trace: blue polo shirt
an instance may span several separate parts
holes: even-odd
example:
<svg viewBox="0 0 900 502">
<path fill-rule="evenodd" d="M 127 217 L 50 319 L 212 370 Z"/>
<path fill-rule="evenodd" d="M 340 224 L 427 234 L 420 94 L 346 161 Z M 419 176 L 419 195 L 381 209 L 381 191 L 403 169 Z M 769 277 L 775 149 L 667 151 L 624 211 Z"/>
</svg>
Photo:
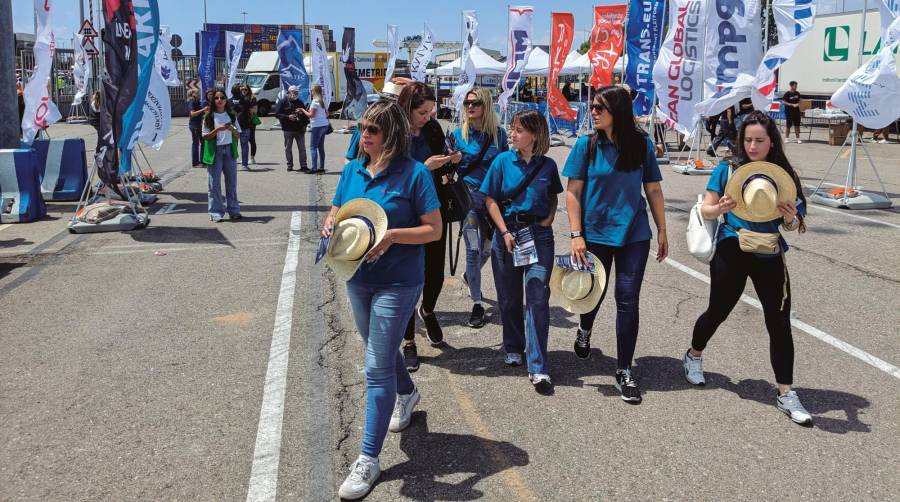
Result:
<svg viewBox="0 0 900 502">
<path fill-rule="evenodd" d="M 388 219 L 388 228 L 409 228 L 419 226 L 421 216 L 436 210 L 440 207 L 431 174 L 424 165 L 409 158 L 400 158 L 392 160 L 387 168 L 372 179 L 361 159 L 354 159 L 345 166 L 335 192 L 332 204 L 339 207 L 348 201 L 357 198 L 371 199 L 384 209 Z M 424 283 L 424 249 L 422 245 L 393 244 L 379 260 L 371 264 L 364 261 L 350 281 L 357 284 L 381 286 L 414 286 Z"/>
<path fill-rule="evenodd" d="M 662 181 L 652 141 L 646 137 L 646 157 L 641 167 L 631 171 L 622 171 L 614 169 L 619 153 L 617 147 L 608 140 L 598 139 L 595 157 L 588 164 L 589 136 L 583 136 L 577 140 L 568 157 L 562 175 L 585 182 L 582 198 L 582 223 L 585 240 L 592 243 L 620 247 L 631 243 L 649 240 L 652 236 L 646 209 L 647 204 L 642 192 L 643 183 Z"/>
<path fill-rule="evenodd" d="M 741 229 L 764 233 L 780 233 L 779 226 L 784 222 L 782 217 L 766 222 L 753 222 L 745 220 L 737 216 L 732 212 L 727 212 L 724 217 L 724 224 L 720 226 L 717 242 L 730 238 L 738 238 L 737 231 Z M 721 197 L 724 195 L 727 182 L 729 165 L 727 161 L 721 161 L 711 175 L 706 189 L 715 192 Z M 798 198 L 795 202 L 798 215 L 805 217 L 806 213 L 806 205 Z M 779 240 L 782 250 L 786 252 L 789 248 L 785 239 L 780 235 Z M 755 254 L 760 257 L 770 258 L 777 255 Z"/>
<path fill-rule="evenodd" d="M 548 217 L 557 207 L 551 207 L 550 196 L 561 193 L 563 189 L 555 161 L 547 156 L 535 156 L 527 163 L 513 150 L 500 153 L 495 157 L 479 190 L 499 203 L 507 199 L 523 180 L 535 169 L 541 170 L 523 191 L 512 200 L 512 204 L 503 210 L 504 217 L 509 217 L 513 214 L 536 216 L 542 218 Z"/>
<path fill-rule="evenodd" d="M 432 156 L 431 148 L 422 133 L 417 136 L 410 136 L 409 155 L 411 158 L 419 162 L 423 162 Z M 357 158 L 360 145 L 360 139 L 361 135 L 358 128 L 353 131 L 345 157 L 348 160 L 353 160 Z"/>
<path fill-rule="evenodd" d="M 469 166 L 478 157 L 485 140 L 485 133 L 470 127 L 468 142 L 463 137 L 461 128 L 455 129 L 453 133 L 455 148 L 462 153 L 462 159 L 460 163 L 460 171 L 467 171 L 472 168 L 463 179 L 468 183 L 477 187 L 481 186 L 494 158 L 501 152 L 509 150 L 506 132 L 501 126 L 496 131 L 497 136 L 486 152 L 483 159 L 478 166 Z"/>
<path fill-rule="evenodd" d="M 361 133 L 358 127 L 354 129 L 350 139 L 350 141 L 345 157 L 348 160 L 353 160 L 357 158 L 358 154 L 358 150 L 360 146 L 360 141 Z"/>
</svg>

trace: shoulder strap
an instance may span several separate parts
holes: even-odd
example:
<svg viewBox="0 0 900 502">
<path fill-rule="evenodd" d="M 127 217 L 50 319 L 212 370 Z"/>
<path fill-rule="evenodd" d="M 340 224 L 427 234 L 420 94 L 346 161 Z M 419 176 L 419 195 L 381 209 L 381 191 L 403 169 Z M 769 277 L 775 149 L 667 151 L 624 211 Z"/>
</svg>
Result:
<svg viewBox="0 0 900 502">
<path fill-rule="evenodd" d="M 501 203 L 502 206 L 506 206 L 511 205 L 515 198 L 519 196 L 531 183 L 538 174 L 543 169 L 546 162 L 546 157 L 543 157 L 541 164 L 533 169 L 514 189 L 509 196 L 505 197 Z"/>
<path fill-rule="evenodd" d="M 458 172 L 459 177 L 464 177 L 482 162 L 486 153 L 490 146 L 493 141 L 493 136 L 487 136 L 486 140 L 482 146 L 480 151 L 477 157 L 471 162 L 467 165 L 465 169 Z"/>
</svg>

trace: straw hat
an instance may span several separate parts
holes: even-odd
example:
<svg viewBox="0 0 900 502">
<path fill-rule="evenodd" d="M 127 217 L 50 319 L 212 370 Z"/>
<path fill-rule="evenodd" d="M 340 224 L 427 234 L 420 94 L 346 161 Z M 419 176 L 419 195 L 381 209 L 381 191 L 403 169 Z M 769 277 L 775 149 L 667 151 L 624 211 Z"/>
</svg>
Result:
<svg viewBox="0 0 900 502">
<path fill-rule="evenodd" d="M 382 89 L 380 92 L 380 96 L 395 99 L 399 96 L 404 86 L 389 81 L 385 81 Z"/>
<path fill-rule="evenodd" d="M 351 279 L 358 269 L 367 253 L 385 237 L 387 231 L 388 221 L 384 210 L 372 200 L 358 198 L 349 201 L 342 206 L 336 214 L 334 226 L 325 257 L 326 264 L 330 267 L 338 278 L 345 281 Z"/>
<path fill-rule="evenodd" d="M 590 252 L 586 252 L 587 257 L 594 266 L 594 272 L 574 270 L 562 267 L 555 263 L 551 275 L 549 284 L 551 300 L 569 312 L 575 314 L 584 314 L 593 310 L 598 304 L 605 289 L 607 280 L 605 270 L 599 259 Z"/>
<path fill-rule="evenodd" d="M 745 164 L 737 169 L 729 178 L 725 190 L 725 195 L 730 196 L 736 203 L 736 207 L 731 211 L 738 217 L 751 222 L 766 222 L 777 219 L 782 216 L 777 208 L 778 204 L 789 202 L 794 203 L 797 197 L 796 186 L 794 180 L 789 173 L 779 166 L 771 163 L 758 161 Z"/>
</svg>

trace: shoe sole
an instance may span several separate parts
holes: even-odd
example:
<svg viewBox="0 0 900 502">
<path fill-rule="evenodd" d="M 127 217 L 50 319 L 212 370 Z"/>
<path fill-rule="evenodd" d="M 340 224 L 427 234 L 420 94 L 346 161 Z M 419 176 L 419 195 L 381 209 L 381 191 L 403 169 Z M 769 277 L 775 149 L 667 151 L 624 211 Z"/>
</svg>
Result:
<svg viewBox="0 0 900 502">
<path fill-rule="evenodd" d="M 411 425 L 412 412 L 420 400 L 420 394 L 417 393 L 411 405 L 410 418 L 408 422 L 404 425 L 395 429 L 395 428 L 389 426 L 390 432 L 401 432 L 407 428 Z"/>
<path fill-rule="evenodd" d="M 443 334 L 440 339 L 436 341 L 430 336 L 430 333 L 427 328 L 427 324 L 424 317 L 421 313 L 421 308 L 416 308 L 416 315 L 425 326 L 426 330 L 426 337 L 431 345 L 435 347 L 442 345 L 444 343 Z"/>
<path fill-rule="evenodd" d="M 688 376 L 688 372 L 685 368 L 684 371 L 684 375 L 686 380 L 692 385 L 700 387 L 705 386 L 705 380 L 700 382 L 696 383 L 690 380 Z"/>
<path fill-rule="evenodd" d="M 338 493 L 340 500 L 359 500 L 364 498 L 371 493 L 375 486 L 377 485 L 382 473 L 380 470 L 378 475 L 372 482 L 369 488 L 365 493 L 346 496 L 342 495 Z"/>
<path fill-rule="evenodd" d="M 627 397 L 621 394 L 622 390 L 620 385 L 617 383 L 613 386 L 620 392 L 620 396 L 622 400 L 630 404 L 638 404 L 642 401 L 642 397 L 638 396 L 639 397 Z"/>
<path fill-rule="evenodd" d="M 783 413 L 788 416 L 788 418 L 794 423 L 806 427 L 812 427 L 813 423 L 812 418 L 808 419 L 804 421 L 798 421 L 794 419 L 791 415 L 789 411 L 777 405 L 776 404 L 776 408 Z"/>
<path fill-rule="evenodd" d="M 577 348 L 573 348 L 573 352 L 574 352 L 577 358 L 584 360 L 590 359 L 591 355 L 591 351 L 589 346 L 588 346 L 586 355 L 580 355 Z"/>
<path fill-rule="evenodd" d="M 486 324 L 486 322 L 483 318 L 479 323 L 472 323 L 471 321 L 467 322 L 468 326 L 474 328 L 474 329 L 478 329 L 482 327 Z"/>
</svg>

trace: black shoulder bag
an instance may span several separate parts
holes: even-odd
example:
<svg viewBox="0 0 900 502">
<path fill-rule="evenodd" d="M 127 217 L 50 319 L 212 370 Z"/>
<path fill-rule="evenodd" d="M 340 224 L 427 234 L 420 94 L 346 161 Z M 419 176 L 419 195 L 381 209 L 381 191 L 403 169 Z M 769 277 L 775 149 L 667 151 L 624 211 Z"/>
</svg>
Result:
<svg viewBox="0 0 900 502">
<path fill-rule="evenodd" d="M 446 226 L 448 254 L 451 276 L 455 275 L 460 253 L 459 245 L 462 240 L 462 222 L 471 210 L 473 205 L 468 187 L 462 179 L 482 162 L 494 138 L 488 137 L 477 156 L 467 167 L 464 171 L 458 171 L 454 174 L 450 172 L 446 173 L 451 179 L 447 184 L 441 184 L 438 192 L 441 204 L 441 212 L 443 221 Z M 459 232 L 457 236 L 456 251 L 456 257 L 453 256 L 452 227 L 453 222 L 459 223 Z"/>
</svg>

